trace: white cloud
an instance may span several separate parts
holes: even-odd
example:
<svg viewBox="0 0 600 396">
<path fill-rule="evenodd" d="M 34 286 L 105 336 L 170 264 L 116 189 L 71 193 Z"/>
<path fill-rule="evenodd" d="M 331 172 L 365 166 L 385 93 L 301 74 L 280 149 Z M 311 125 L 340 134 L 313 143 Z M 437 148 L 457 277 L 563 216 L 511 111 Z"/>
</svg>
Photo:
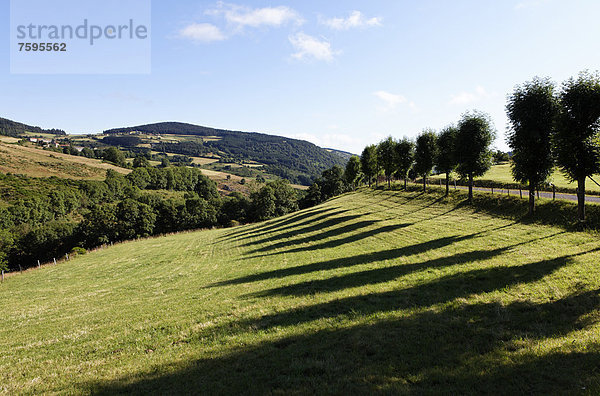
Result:
<svg viewBox="0 0 600 396">
<path fill-rule="evenodd" d="M 290 23 L 294 23 L 298 25 L 302 24 L 303 20 L 299 14 L 293 9 L 289 7 L 283 6 L 259 8 L 254 9 L 247 7 L 233 4 L 229 4 L 222 2 L 218 2 L 218 8 L 205 12 L 210 15 L 223 15 L 227 23 L 238 28 L 250 27 L 257 28 L 262 26 L 277 27 Z"/>
<path fill-rule="evenodd" d="M 478 102 L 482 100 L 487 99 L 493 96 L 493 95 L 489 93 L 481 86 L 477 86 L 474 92 L 466 92 L 464 91 L 456 95 L 452 95 L 452 96 L 449 102 L 450 105 L 464 105 Z"/>
<path fill-rule="evenodd" d="M 329 62 L 333 61 L 335 56 L 342 52 L 332 50 L 331 45 L 328 41 L 318 39 L 302 32 L 300 32 L 294 35 L 288 37 L 296 52 L 292 54 L 292 57 L 299 60 L 308 60 L 312 59 L 317 60 L 321 60 Z"/>
<path fill-rule="evenodd" d="M 338 17 L 324 20 L 321 21 L 321 23 L 333 29 L 338 30 L 348 30 L 354 28 L 361 28 L 377 26 L 381 26 L 381 18 L 377 17 L 370 18 L 366 18 L 360 11 L 352 11 L 347 18 L 342 18 Z"/>
<path fill-rule="evenodd" d="M 205 23 L 193 23 L 181 29 L 179 33 L 179 37 L 188 39 L 192 40 L 196 42 L 201 42 L 206 43 L 225 40 L 227 38 L 221 31 L 218 27 L 211 24 Z"/>
<path fill-rule="evenodd" d="M 389 112 L 396 109 L 399 105 L 404 104 L 408 105 L 411 110 L 416 111 L 417 107 L 415 103 L 407 100 L 407 98 L 401 95 L 395 94 L 385 91 L 381 90 L 373 93 L 373 95 L 380 99 L 384 103 L 384 107 L 380 108 L 383 112 Z"/>
</svg>

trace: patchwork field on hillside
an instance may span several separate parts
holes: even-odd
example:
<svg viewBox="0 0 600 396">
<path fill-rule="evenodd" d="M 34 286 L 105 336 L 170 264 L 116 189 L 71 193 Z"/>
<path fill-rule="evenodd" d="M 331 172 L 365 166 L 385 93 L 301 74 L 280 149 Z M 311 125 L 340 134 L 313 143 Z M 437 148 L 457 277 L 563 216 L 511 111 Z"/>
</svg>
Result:
<svg viewBox="0 0 600 396">
<path fill-rule="evenodd" d="M 436 192 L 429 194 L 365 190 L 336 198 L 320 206 L 260 224 L 227 229 L 201 231 L 119 244 L 60 264 L 10 277 L 0 288 L 3 309 L 0 328 L 0 394 L 47 392 L 113 394 L 120 392 L 142 393 L 301 394 L 399 393 L 503 394 L 600 393 L 600 239 L 593 232 L 570 232 L 561 227 L 520 222 L 461 205 L 453 198 L 446 201 Z"/>
<path fill-rule="evenodd" d="M 9 144 L 0 143 L 0 173 L 9 173 L 25 175 L 33 177 L 49 177 L 53 176 L 70 179 L 90 179 L 101 180 L 105 178 L 107 169 L 112 169 L 120 173 L 126 174 L 131 171 L 106 163 L 99 160 L 53 152 L 35 148 Z"/>
</svg>

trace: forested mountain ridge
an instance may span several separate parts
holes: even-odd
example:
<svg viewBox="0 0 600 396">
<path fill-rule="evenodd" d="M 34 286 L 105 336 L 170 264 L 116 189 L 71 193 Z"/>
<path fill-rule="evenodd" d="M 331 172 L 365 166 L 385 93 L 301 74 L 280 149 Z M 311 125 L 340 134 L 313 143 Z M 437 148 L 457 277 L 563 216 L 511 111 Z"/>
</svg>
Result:
<svg viewBox="0 0 600 396">
<path fill-rule="evenodd" d="M 15 137 L 24 134 L 28 132 L 36 134 L 44 134 L 63 135 L 67 134 L 62 130 L 58 129 L 44 129 L 36 126 L 32 126 L 17 122 L 7 119 L 0 117 L 0 135 Z"/>
<path fill-rule="evenodd" d="M 325 170 L 335 165 L 344 166 L 347 160 L 344 156 L 326 149 L 321 148 L 307 141 L 253 132 L 232 131 L 176 122 L 164 122 L 124 128 L 120 128 L 103 131 L 107 135 L 116 135 L 134 133 L 161 135 L 189 135 L 193 136 L 219 138 L 206 140 L 201 143 L 196 142 L 155 144 L 153 148 L 163 151 L 186 155 L 200 155 L 216 150 L 231 158 L 235 159 L 259 162 L 266 165 L 266 170 L 270 173 L 303 184 L 308 185 Z"/>
</svg>

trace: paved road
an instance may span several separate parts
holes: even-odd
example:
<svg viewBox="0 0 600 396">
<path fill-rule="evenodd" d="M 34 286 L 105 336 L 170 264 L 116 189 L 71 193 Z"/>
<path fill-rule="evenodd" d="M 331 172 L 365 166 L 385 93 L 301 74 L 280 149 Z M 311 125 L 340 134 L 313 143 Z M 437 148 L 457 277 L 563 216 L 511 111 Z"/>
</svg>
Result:
<svg viewBox="0 0 600 396">
<path fill-rule="evenodd" d="M 519 196 L 520 194 L 519 190 L 514 190 L 500 189 L 494 188 L 493 191 L 494 194 L 508 195 L 509 194 L 515 196 L 515 195 Z M 556 199 L 575 201 L 577 201 L 577 195 L 573 194 L 564 193 L 560 193 L 556 192 Z M 600 196 L 596 196 L 586 195 L 586 202 L 595 203 L 600 203 Z M 553 199 L 553 192 L 544 192 L 540 191 L 539 194 L 540 198 L 544 198 Z M 474 191 L 479 191 L 492 193 L 492 188 L 473 187 Z M 450 189 L 455 189 L 468 190 L 467 186 L 456 186 L 451 185 Z M 529 193 L 527 190 L 522 190 L 522 195 L 524 199 L 528 199 Z M 432 184 L 433 186 L 437 186 L 437 184 Z"/>
</svg>

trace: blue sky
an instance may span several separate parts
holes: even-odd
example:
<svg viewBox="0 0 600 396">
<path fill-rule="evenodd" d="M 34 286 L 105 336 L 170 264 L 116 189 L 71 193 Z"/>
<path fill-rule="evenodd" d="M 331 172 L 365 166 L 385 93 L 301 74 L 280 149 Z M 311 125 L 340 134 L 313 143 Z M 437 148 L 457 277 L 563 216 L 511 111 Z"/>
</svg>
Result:
<svg viewBox="0 0 600 396">
<path fill-rule="evenodd" d="M 235 130 L 257 131 L 309 140 L 320 145 L 359 153 L 365 144 L 376 143 L 387 135 L 415 137 L 424 128 L 439 129 L 458 120 L 463 112 L 474 108 L 490 114 L 498 131 L 497 148 L 506 149 L 504 141 L 506 97 L 516 85 L 537 76 L 548 76 L 558 83 L 585 69 L 599 69 L 600 5 L 598 1 L 519 0 L 489 1 L 377 1 L 251 1 L 227 2 L 180 0 L 152 2 L 152 57 L 150 74 L 24 75 L 10 73 L 9 1 L 3 0 L 0 13 L 5 22 L 0 47 L 5 56 L 0 58 L 0 116 L 38 126 L 63 128 L 70 133 L 96 133 L 108 128 L 171 120 Z"/>
</svg>

